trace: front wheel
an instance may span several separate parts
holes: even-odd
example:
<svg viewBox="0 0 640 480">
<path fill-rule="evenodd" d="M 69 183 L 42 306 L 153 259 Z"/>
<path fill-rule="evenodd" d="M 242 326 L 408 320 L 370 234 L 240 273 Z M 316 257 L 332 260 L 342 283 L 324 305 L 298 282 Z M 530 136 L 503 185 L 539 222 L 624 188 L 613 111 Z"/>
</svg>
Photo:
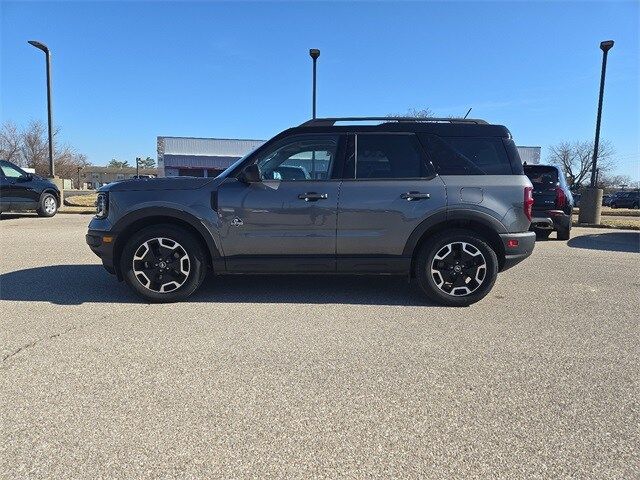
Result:
<svg viewBox="0 0 640 480">
<path fill-rule="evenodd" d="M 37 210 L 37 214 L 42 217 L 53 217 L 57 213 L 58 207 L 58 203 L 56 198 L 53 194 L 49 193 L 44 193 L 41 197 Z"/>
<path fill-rule="evenodd" d="M 448 306 L 468 306 L 484 298 L 492 288 L 497 277 L 498 269 L 498 260 L 495 252 L 482 237 L 473 232 L 464 230 L 453 230 L 438 234 L 426 241 L 419 251 L 416 264 L 416 275 L 419 286 L 427 297 L 434 302 Z"/>
<path fill-rule="evenodd" d="M 206 253 L 200 242 L 189 232 L 173 225 L 158 225 L 148 227 L 134 234 L 125 244 L 120 260 L 120 268 L 126 283 L 141 297 L 150 302 L 157 303 L 175 302 L 186 299 L 200 286 L 206 274 Z"/>
</svg>

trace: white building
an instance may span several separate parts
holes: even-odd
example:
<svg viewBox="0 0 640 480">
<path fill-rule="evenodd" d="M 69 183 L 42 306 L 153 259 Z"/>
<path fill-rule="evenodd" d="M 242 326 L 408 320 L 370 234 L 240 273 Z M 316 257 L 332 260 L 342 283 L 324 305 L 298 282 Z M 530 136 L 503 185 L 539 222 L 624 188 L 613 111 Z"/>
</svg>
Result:
<svg viewBox="0 0 640 480">
<path fill-rule="evenodd" d="M 179 137 L 157 137 L 158 163 L 158 173 L 159 177 L 168 176 L 188 176 L 209 177 L 217 175 L 238 159 L 263 144 L 265 140 L 201 138 Z"/>
</svg>

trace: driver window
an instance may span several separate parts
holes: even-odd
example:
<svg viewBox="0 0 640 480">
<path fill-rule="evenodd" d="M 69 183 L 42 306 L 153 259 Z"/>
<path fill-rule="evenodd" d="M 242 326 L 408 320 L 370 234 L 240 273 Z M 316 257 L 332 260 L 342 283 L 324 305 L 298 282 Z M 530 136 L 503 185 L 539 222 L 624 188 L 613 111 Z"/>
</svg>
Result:
<svg viewBox="0 0 640 480">
<path fill-rule="evenodd" d="M 256 161 L 262 180 L 298 181 L 313 180 L 326 180 L 330 178 L 331 170 L 335 158 L 338 142 L 338 136 L 332 135 L 305 135 L 286 140 L 284 144 L 278 144 L 274 150 Z"/>
</svg>

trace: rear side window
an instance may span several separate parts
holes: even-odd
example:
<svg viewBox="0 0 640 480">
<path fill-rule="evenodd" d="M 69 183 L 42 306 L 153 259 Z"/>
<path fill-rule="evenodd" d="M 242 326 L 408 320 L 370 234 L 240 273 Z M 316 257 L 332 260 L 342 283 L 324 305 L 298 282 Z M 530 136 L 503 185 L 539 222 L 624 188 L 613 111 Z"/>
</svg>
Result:
<svg viewBox="0 0 640 480">
<path fill-rule="evenodd" d="M 415 134 L 357 134 L 349 146 L 351 154 L 347 156 L 347 162 L 345 166 L 345 178 L 366 179 L 400 179 L 423 178 L 430 176 L 426 160 Z"/>
<path fill-rule="evenodd" d="M 502 139 L 495 137 L 441 137 L 430 134 L 421 134 L 420 137 L 439 175 L 513 175 L 514 173 Z"/>
</svg>

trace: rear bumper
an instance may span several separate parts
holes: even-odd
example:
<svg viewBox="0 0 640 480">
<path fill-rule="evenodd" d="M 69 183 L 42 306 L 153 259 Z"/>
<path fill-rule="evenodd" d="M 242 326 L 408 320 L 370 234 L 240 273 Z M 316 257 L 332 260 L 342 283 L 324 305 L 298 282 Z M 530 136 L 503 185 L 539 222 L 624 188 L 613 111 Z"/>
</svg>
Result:
<svg viewBox="0 0 640 480">
<path fill-rule="evenodd" d="M 501 234 L 500 237 L 502 241 L 505 253 L 505 259 L 501 269 L 503 271 L 508 269 L 519 263 L 530 255 L 533 251 L 536 239 L 535 232 L 529 231 L 529 232 L 506 234 Z"/>
<path fill-rule="evenodd" d="M 571 215 L 566 214 L 563 210 L 534 211 L 531 225 L 531 229 L 542 230 L 554 230 L 571 228 Z"/>
<path fill-rule="evenodd" d="M 115 238 L 114 236 L 102 231 L 93 230 L 89 230 L 86 236 L 86 242 L 94 253 L 101 259 L 104 267 L 109 273 L 116 274 L 116 269 L 114 263 L 114 248 Z M 105 237 L 112 239 L 105 242 Z"/>
</svg>

